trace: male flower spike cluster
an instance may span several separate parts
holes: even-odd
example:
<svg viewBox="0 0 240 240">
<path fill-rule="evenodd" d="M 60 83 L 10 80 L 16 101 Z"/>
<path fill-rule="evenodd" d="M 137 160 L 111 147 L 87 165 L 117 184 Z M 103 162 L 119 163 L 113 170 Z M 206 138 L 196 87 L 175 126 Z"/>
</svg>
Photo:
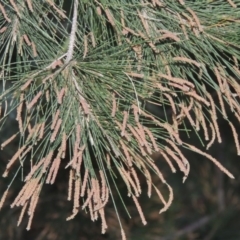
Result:
<svg viewBox="0 0 240 240">
<path fill-rule="evenodd" d="M 8 177 L 11 171 L 16 173 L 0 201 L 0 208 L 2 207 L 12 183 L 24 167 L 23 185 L 10 207 L 22 207 L 18 222 L 18 226 L 26 214 L 28 218 L 27 230 L 31 229 L 31 224 L 41 191 L 45 184 L 54 184 L 61 166 L 69 172 L 68 195 L 67 199 L 73 203 L 73 209 L 67 220 L 73 219 L 81 210 L 87 209 L 92 221 L 101 220 L 103 234 L 108 227 L 105 215 L 105 208 L 110 199 L 114 202 L 113 190 L 116 177 L 120 175 L 126 186 L 127 194 L 134 202 L 144 225 L 147 223 L 138 198 L 143 192 L 139 176 L 143 174 L 147 183 L 147 193 L 150 198 L 155 191 L 163 205 L 160 214 L 169 208 L 173 200 L 173 190 L 164 177 L 158 162 L 153 162 L 152 155 L 159 152 L 174 174 L 178 169 L 183 173 L 183 183 L 188 176 L 190 169 L 189 160 L 182 154 L 182 149 L 187 149 L 202 155 L 211 161 L 230 178 L 235 178 L 221 163 L 207 152 L 214 142 L 222 143 L 218 120 L 221 116 L 230 124 L 238 155 L 240 155 L 239 137 L 234 124 L 227 118 L 230 111 L 240 123 L 240 113 L 239 96 L 240 92 L 239 45 L 239 0 L 208 1 L 168 1 L 164 0 L 120 1 L 103 1 L 99 0 L 77 1 L 2 0 L 0 4 L 0 72 L 2 86 L 1 99 L 1 129 L 15 111 L 19 130 L 1 143 L 2 150 L 14 141 L 19 141 L 19 148 L 8 162 L 2 177 Z M 204 151 L 182 140 L 182 133 L 191 131 L 203 133 Z M 166 196 L 152 179 L 153 174 L 157 175 L 162 184 L 170 193 Z M 153 114 L 146 106 L 150 103 L 166 114 Z M 118 217 L 122 239 L 126 238 L 120 219 Z M 72 23 L 70 32 L 64 26 L 63 21 Z M 116 214 L 120 215 L 115 205 Z"/>
</svg>

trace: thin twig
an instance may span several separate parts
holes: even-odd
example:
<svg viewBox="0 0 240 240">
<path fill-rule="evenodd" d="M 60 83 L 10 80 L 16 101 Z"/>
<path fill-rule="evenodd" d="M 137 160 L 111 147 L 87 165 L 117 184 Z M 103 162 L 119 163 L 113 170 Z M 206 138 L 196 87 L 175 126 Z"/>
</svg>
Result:
<svg viewBox="0 0 240 240">
<path fill-rule="evenodd" d="M 137 92 L 134 84 L 132 80 L 127 73 L 124 72 L 127 77 L 128 77 L 131 82 L 134 89 L 135 94 L 137 102 L 139 113 L 140 114 L 141 114 L 140 110 L 140 106 Z"/>
<path fill-rule="evenodd" d="M 74 2 L 74 8 L 72 24 L 71 32 L 70 34 L 69 45 L 66 59 L 65 64 L 68 64 L 71 60 L 73 56 L 73 53 L 75 41 L 77 28 L 77 23 L 78 7 L 78 2 L 80 1 L 76 0 Z"/>
</svg>

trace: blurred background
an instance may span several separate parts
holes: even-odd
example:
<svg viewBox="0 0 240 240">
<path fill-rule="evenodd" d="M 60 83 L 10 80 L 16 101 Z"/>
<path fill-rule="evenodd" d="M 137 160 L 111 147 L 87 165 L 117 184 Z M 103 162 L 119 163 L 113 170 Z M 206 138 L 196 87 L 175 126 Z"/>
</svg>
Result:
<svg viewBox="0 0 240 240">
<path fill-rule="evenodd" d="M 231 131 L 226 121 L 219 119 L 223 143 L 212 146 L 208 152 L 218 159 L 235 177 L 232 181 L 226 176 L 211 162 L 205 158 L 189 151 L 183 151 L 191 164 L 190 174 L 185 183 L 182 183 L 182 175 L 179 171 L 173 175 L 162 157 L 154 154 L 155 162 L 163 173 L 165 178 L 174 189 L 174 200 L 171 206 L 166 212 L 159 214 L 162 205 L 157 195 L 154 194 L 148 199 L 145 179 L 139 175 L 142 186 L 143 193 L 139 199 L 141 205 L 147 221 L 147 225 L 143 226 L 132 199 L 126 196 L 126 188 L 121 180 L 116 183 L 131 217 L 129 218 L 119 197 L 114 189 L 115 202 L 119 211 L 122 223 L 128 239 L 175 240 L 192 240 L 196 239 L 205 240 L 236 240 L 240 238 L 240 162 L 236 152 Z M 67 222 L 66 218 L 71 215 L 72 203 L 67 201 L 68 173 L 62 163 L 62 168 L 59 172 L 54 185 L 44 185 L 34 216 L 31 231 L 26 230 L 28 219 L 26 215 L 18 228 L 17 223 L 21 208 L 9 208 L 12 202 L 23 184 L 21 180 L 21 174 L 16 178 L 11 188 L 5 203 L 0 213 L 0 239 L 17 240 L 84 240 L 93 239 L 97 240 L 112 239 L 121 239 L 119 224 L 117 219 L 112 201 L 108 203 L 105 213 L 108 225 L 108 229 L 105 235 L 101 235 L 101 221 L 91 222 L 88 212 L 82 211 L 72 220 Z M 4 172 L 6 164 L 18 147 L 17 140 L 1 151 L 0 172 Z M 0 141 L 2 142 L 14 133 L 17 129 L 14 112 L 9 118 L 1 132 Z M 1 196 L 14 176 L 14 168 L 8 178 L 0 178 L 0 194 Z M 197 136 L 193 133 L 190 140 L 186 136 L 182 136 L 183 140 L 190 141 L 194 145 L 201 147 Z M 160 184 L 159 180 L 153 176 L 155 183 L 163 193 L 168 192 Z"/>
</svg>

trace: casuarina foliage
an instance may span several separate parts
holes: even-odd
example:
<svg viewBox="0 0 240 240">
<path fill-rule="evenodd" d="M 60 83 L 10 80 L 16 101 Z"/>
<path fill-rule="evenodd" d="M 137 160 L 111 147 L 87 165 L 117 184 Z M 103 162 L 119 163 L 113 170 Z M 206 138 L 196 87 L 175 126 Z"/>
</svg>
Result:
<svg viewBox="0 0 240 240">
<path fill-rule="evenodd" d="M 218 160 L 209 154 L 208 150 L 214 142 L 221 143 L 221 133 L 218 123 L 218 118 L 224 118 L 229 125 L 236 145 L 236 154 L 240 155 L 240 148 L 236 125 L 228 119 L 229 113 L 234 114 L 236 122 L 240 123 L 240 71 L 239 67 L 240 53 L 240 0 L 197 1 L 171 0 L 87 0 L 82 1 L 76 0 L 1 0 L 0 5 L 0 74 L 2 89 L 0 97 L 1 111 L 1 125 L 2 132 L 10 116 L 15 113 L 18 126 L 17 132 L 0 144 L 3 149 L 17 138 L 20 146 L 7 163 L 3 176 L 10 179 L 0 203 L 1 208 L 11 186 L 20 175 L 22 182 L 22 188 L 17 194 L 10 207 L 22 207 L 18 225 L 26 214 L 29 219 L 27 229 L 31 229 L 31 224 L 41 191 L 45 184 L 54 184 L 61 165 L 69 174 L 69 183 L 67 199 L 73 203 L 73 208 L 67 220 L 72 219 L 84 209 L 88 212 L 92 221 L 102 220 L 102 233 L 106 232 L 108 226 L 104 210 L 107 203 L 112 200 L 118 217 L 122 239 L 126 238 L 121 222 L 121 216 L 113 199 L 127 195 L 134 201 L 144 225 L 147 223 L 138 197 L 143 193 L 151 197 L 153 191 L 159 196 L 160 213 L 166 211 L 173 202 L 173 190 L 166 180 L 153 155 L 159 153 L 173 173 L 180 170 L 183 174 L 183 182 L 187 179 L 190 169 L 189 159 L 184 156 L 184 151 L 192 151 L 204 156 L 231 178 L 235 178 Z M 126 191 L 114 196 L 117 178 L 121 178 L 126 186 Z M 202 146 L 198 147 L 191 143 L 191 135 L 197 135 Z M 147 192 L 142 192 L 140 177 L 142 175 L 147 181 Z M 182 136 L 187 134 L 190 138 L 188 142 L 182 140 Z M 154 174 L 158 176 L 159 182 L 151 181 Z"/>
</svg>

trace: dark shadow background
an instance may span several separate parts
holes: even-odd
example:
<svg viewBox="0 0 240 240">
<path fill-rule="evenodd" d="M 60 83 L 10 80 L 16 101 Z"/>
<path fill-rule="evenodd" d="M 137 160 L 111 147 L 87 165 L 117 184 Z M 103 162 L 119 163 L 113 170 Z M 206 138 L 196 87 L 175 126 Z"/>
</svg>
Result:
<svg viewBox="0 0 240 240">
<path fill-rule="evenodd" d="M 221 130 L 223 142 L 212 146 L 208 152 L 215 157 L 234 174 L 235 179 L 231 180 L 216 168 L 214 164 L 205 158 L 189 151 L 183 151 L 191 164 L 190 175 L 183 185 L 182 180 L 182 175 L 179 171 L 173 175 L 162 157 L 155 155 L 155 161 L 174 191 L 174 200 L 169 210 L 159 215 L 162 204 L 155 193 L 149 200 L 147 193 L 146 184 L 144 177 L 139 176 L 142 186 L 143 193 L 139 199 L 148 224 L 143 227 L 138 213 L 132 200 L 126 196 L 126 189 L 122 181 L 116 182 L 132 218 L 130 220 L 115 190 L 115 202 L 119 209 L 122 222 L 128 239 L 178 240 L 235 240 L 240 239 L 240 223 L 239 219 L 240 211 L 240 163 L 236 151 L 231 131 L 226 121 L 219 119 L 219 125 Z M 31 231 L 26 230 L 28 218 L 25 216 L 21 225 L 17 228 L 17 223 L 21 208 L 10 209 L 10 205 L 23 185 L 19 175 L 11 188 L 5 203 L 0 213 L 0 239 L 17 240 L 81 240 L 94 239 L 98 240 L 111 239 L 121 239 L 118 222 L 112 202 L 108 202 L 105 213 L 108 225 L 108 229 L 105 235 L 101 235 L 101 220 L 93 223 L 86 212 L 82 211 L 72 220 L 67 223 L 66 219 L 72 212 L 72 202 L 67 201 L 68 174 L 63 163 L 54 185 L 44 185 L 34 216 Z M 0 157 L 0 172 L 3 173 L 7 162 L 18 147 L 18 143 L 16 140 L 2 151 Z M 10 136 L 15 130 L 16 121 L 13 114 L 5 126 L 0 137 L 1 142 Z M 13 176 L 13 170 L 7 179 L 0 177 L 0 194 L 2 195 Z M 185 136 L 181 137 L 189 142 L 200 147 L 198 139 L 193 132 L 190 140 Z M 157 178 L 153 176 L 154 181 L 164 194 L 167 190 L 162 188 Z"/>
</svg>

